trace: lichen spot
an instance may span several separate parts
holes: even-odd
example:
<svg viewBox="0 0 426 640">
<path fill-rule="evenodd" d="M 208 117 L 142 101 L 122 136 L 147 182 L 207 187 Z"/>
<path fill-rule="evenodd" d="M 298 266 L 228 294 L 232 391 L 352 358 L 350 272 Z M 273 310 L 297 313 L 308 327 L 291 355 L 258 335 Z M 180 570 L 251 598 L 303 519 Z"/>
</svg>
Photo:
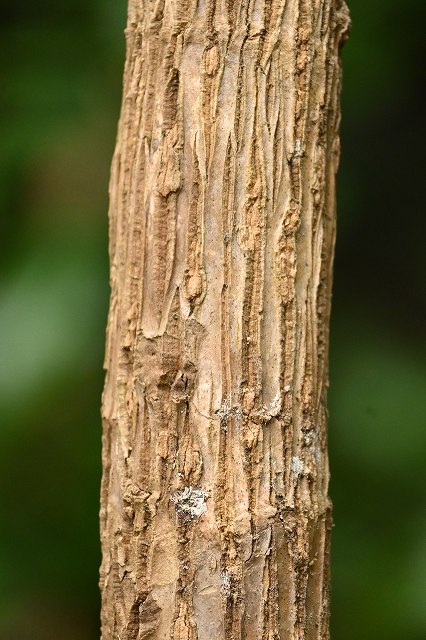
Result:
<svg viewBox="0 0 426 640">
<path fill-rule="evenodd" d="M 304 467 L 303 461 L 299 459 L 299 457 L 295 456 L 292 459 L 291 468 L 293 472 L 296 476 L 297 477 L 303 473 Z"/>
<path fill-rule="evenodd" d="M 176 512 L 181 516 L 188 518 L 192 520 L 199 517 L 207 512 L 207 507 L 206 502 L 208 495 L 204 489 L 200 488 L 195 488 L 191 486 L 176 490 L 171 496 L 170 499 L 175 505 Z"/>
</svg>

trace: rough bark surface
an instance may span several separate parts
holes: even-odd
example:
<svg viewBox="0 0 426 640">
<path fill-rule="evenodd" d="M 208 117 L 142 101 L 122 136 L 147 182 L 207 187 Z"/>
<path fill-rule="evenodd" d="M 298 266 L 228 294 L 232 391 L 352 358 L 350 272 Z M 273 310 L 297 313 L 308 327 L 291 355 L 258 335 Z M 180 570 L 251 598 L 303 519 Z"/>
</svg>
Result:
<svg viewBox="0 0 426 640">
<path fill-rule="evenodd" d="M 107 373 L 103 402 L 103 473 L 101 515 L 102 554 L 102 640 L 324 640 L 328 637 L 328 548 L 331 523 L 326 440 L 327 359 L 331 277 L 335 224 L 335 177 L 339 152 L 339 51 L 350 22 L 342 0 L 129 0 L 123 106 L 112 170 L 110 218 L 111 300 L 105 365 Z"/>
</svg>

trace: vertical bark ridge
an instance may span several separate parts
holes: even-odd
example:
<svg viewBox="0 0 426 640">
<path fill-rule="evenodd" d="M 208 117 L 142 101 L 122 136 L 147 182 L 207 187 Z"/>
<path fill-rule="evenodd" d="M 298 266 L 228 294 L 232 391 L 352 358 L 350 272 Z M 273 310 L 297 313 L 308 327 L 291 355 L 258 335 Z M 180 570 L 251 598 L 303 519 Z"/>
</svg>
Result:
<svg viewBox="0 0 426 640">
<path fill-rule="evenodd" d="M 335 221 L 335 177 L 339 152 L 340 48 L 350 25 L 342 0 L 129 0 L 124 95 L 110 185 L 110 231 L 111 297 L 105 360 L 106 378 L 103 400 L 103 476 L 101 490 L 101 531 L 103 554 L 101 573 L 103 640 L 326 640 L 328 636 L 328 552 L 331 523 L 326 434 L 327 347 Z"/>
</svg>

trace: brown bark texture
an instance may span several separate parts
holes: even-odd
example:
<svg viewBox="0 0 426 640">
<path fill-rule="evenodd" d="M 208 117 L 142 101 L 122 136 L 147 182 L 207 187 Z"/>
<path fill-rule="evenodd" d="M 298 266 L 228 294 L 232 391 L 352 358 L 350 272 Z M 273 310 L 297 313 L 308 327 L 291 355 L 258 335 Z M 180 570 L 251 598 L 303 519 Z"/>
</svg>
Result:
<svg viewBox="0 0 426 640">
<path fill-rule="evenodd" d="M 328 551 L 331 522 L 326 432 L 327 351 L 335 222 L 335 177 L 339 153 L 340 48 L 350 26 L 346 7 L 341 0 L 129 0 L 124 94 L 110 188 L 110 229 L 111 297 L 105 366 L 107 372 L 103 401 L 103 473 L 101 503 L 102 568 L 102 640 L 324 640 L 328 638 Z"/>
</svg>

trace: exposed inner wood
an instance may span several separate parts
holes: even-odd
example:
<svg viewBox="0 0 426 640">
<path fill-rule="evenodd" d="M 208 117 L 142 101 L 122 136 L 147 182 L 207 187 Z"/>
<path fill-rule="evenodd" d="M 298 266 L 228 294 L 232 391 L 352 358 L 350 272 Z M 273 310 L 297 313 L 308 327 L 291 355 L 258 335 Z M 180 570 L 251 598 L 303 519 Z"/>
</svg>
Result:
<svg viewBox="0 0 426 640">
<path fill-rule="evenodd" d="M 339 153 L 340 48 L 350 26 L 346 6 L 339 0 L 129 0 L 123 103 L 111 178 L 110 233 L 111 297 L 105 366 L 107 372 L 103 403 L 103 466 L 101 521 L 103 556 L 101 571 L 103 640 L 324 640 L 328 638 L 328 551 L 331 522 L 326 429 L 327 356 L 335 218 L 335 177 Z"/>
</svg>

